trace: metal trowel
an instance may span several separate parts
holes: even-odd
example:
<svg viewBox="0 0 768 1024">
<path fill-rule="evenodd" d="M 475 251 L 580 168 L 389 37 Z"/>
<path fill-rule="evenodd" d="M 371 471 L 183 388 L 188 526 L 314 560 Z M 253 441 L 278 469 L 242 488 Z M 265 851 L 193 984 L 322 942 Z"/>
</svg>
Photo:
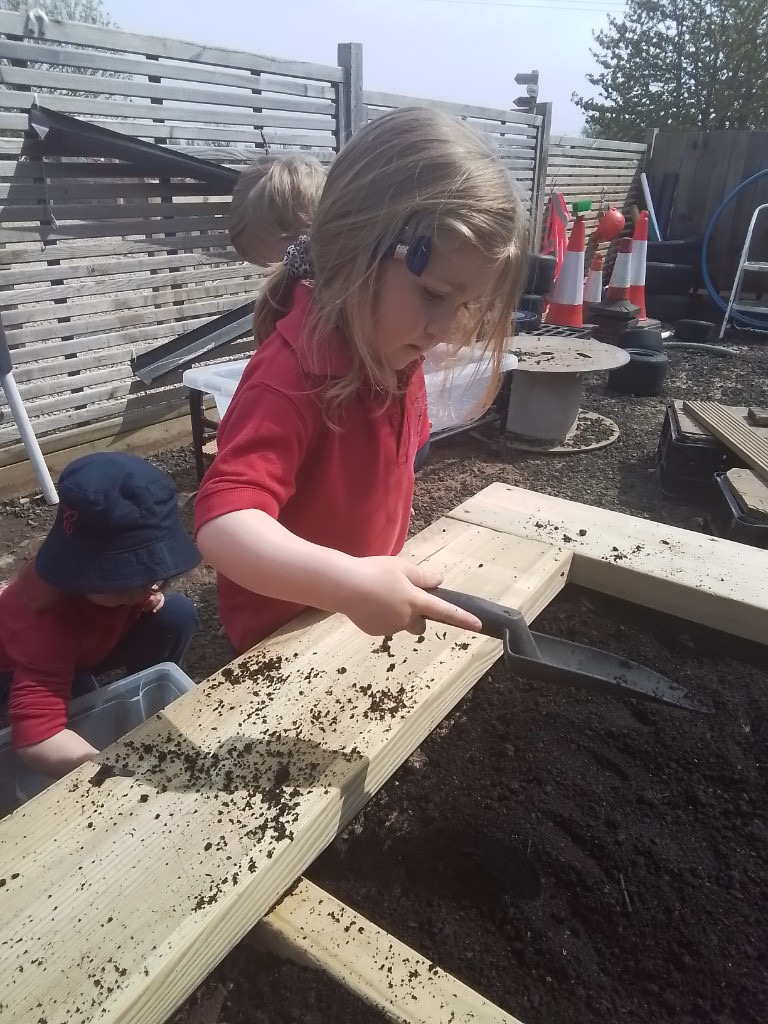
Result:
<svg viewBox="0 0 768 1024">
<path fill-rule="evenodd" d="M 471 595 L 441 588 L 434 588 L 428 591 L 443 600 L 475 615 L 482 623 L 482 633 L 502 640 L 504 647 L 504 659 L 507 666 L 520 676 L 547 682 L 562 683 L 585 689 L 653 702 L 680 709 L 706 713 L 712 710 L 689 694 L 685 689 L 662 675 L 629 660 L 589 647 L 531 631 L 520 611 Z"/>
</svg>

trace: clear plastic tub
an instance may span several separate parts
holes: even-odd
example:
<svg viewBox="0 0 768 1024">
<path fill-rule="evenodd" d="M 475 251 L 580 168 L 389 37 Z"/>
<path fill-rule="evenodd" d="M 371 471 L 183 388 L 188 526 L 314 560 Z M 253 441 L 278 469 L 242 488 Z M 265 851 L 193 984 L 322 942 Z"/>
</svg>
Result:
<svg viewBox="0 0 768 1024">
<path fill-rule="evenodd" d="M 165 662 L 106 685 L 70 702 L 68 726 L 99 750 L 105 748 L 166 707 L 178 697 L 195 688 L 194 682 L 174 663 Z M 0 730 L 0 813 L 7 813 L 50 785 L 51 780 L 26 768 L 12 749 L 10 728 Z"/>
<path fill-rule="evenodd" d="M 490 369 L 487 363 L 471 357 L 477 354 L 468 349 L 466 355 L 455 357 L 450 368 L 441 368 L 449 354 L 447 346 L 439 345 L 429 353 L 425 362 L 425 377 L 432 430 L 436 432 L 445 428 L 469 422 L 478 416 L 481 402 L 490 378 Z M 183 373 L 183 385 L 213 396 L 220 417 L 224 415 L 249 360 L 241 360 L 190 369 Z M 507 352 L 503 357 L 502 370 L 512 370 L 517 364 L 517 357 Z"/>
</svg>

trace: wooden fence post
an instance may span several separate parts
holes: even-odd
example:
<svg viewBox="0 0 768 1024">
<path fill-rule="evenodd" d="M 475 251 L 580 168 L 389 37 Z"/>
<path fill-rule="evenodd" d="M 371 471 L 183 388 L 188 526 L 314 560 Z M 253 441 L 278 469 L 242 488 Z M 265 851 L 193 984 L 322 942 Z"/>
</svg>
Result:
<svg viewBox="0 0 768 1024">
<path fill-rule="evenodd" d="M 337 50 L 337 62 L 343 73 L 343 79 L 337 89 L 337 117 L 336 140 L 337 152 L 341 150 L 355 132 L 366 123 L 365 106 L 363 98 L 363 49 L 361 43 L 339 43 Z"/>
<path fill-rule="evenodd" d="M 545 194 L 552 116 L 552 102 L 536 103 L 535 114 L 542 116 L 542 122 L 538 129 L 536 144 L 532 197 L 530 249 L 534 252 L 538 252 L 541 236 L 545 203 Z"/>
</svg>

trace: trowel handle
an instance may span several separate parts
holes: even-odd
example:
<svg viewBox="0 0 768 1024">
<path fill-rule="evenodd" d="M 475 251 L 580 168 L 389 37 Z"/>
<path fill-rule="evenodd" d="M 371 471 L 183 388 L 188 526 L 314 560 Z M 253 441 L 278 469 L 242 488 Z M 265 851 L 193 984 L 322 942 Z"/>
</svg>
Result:
<svg viewBox="0 0 768 1024">
<path fill-rule="evenodd" d="M 481 620 L 483 633 L 505 641 L 513 653 L 534 660 L 541 660 L 541 655 L 528 627 L 525 619 L 519 610 L 502 606 L 494 602 L 476 596 L 437 587 L 427 591 L 443 600 L 475 615 Z"/>
</svg>

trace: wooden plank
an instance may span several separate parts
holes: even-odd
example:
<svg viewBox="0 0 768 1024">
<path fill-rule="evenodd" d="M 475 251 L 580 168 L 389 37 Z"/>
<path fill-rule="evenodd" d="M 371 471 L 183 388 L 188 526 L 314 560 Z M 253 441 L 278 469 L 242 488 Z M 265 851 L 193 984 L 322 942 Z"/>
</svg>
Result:
<svg viewBox="0 0 768 1024">
<path fill-rule="evenodd" d="M 178 334 L 190 328 L 190 321 L 198 317 L 205 317 L 225 312 L 246 301 L 253 296 L 251 292 L 244 292 L 238 295 L 230 292 L 221 298 L 191 303 L 183 307 L 161 307 L 152 310 L 152 318 L 155 323 L 167 323 L 171 320 L 178 325 Z M 140 308 L 101 314 L 98 322 L 84 320 L 76 326 L 83 334 L 109 331 L 120 331 L 132 326 L 144 324 L 148 317 L 146 309 Z M 31 327 L 22 326 L 17 329 L 19 337 L 15 338 L 8 332 L 8 343 L 35 342 L 58 339 L 65 334 L 73 334 L 72 325 L 49 323 L 42 327 Z"/>
<path fill-rule="evenodd" d="M 451 517 L 525 538 L 566 545 L 574 554 L 569 581 L 627 600 L 762 643 L 768 643 L 768 552 L 729 541 L 495 482 L 450 513 Z"/>
<path fill-rule="evenodd" d="M 768 484 L 759 478 L 756 473 L 746 469 L 734 468 L 727 471 L 726 475 L 739 505 L 743 511 L 756 518 L 768 519 Z"/>
<path fill-rule="evenodd" d="M 161 88 L 166 88 L 169 82 L 180 81 L 232 89 L 252 87 L 252 70 L 165 60 L 148 62 L 144 55 L 89 50 L 81 48 L 47 46 L 43 41 L 35 40 L 35 60 L 53 66 L 59 65 L 105 71 L 113 71 L 132 79 L 150 76 L 162 78 Z M 334 85 L 306 79 L 295 81 L 279 75 L 261 73 L 261 83 L 264 91 L 276 95 L 297 96 L 335 101 Z M 29 42 L 18 43 L 8 39 L 0 39 L 0 52 L 6 59 L 27 61 L 30 55 Z M 90 91 L 98 92 L 104 77 L 96 76 L 91 82 Z"/>
<path fill-rule="evenodd" d="M 588 151 L 604 151 L 608 153 L 622 153 L 632 152 L 641 154 L 645 153 L 645 143 L 637 143 L 612 140 L 594 139 L 560 135 L 552 135 L 550 142 L 551 147 L 558 147 L 578 149 Z"/>
<path fill-rule="evenodd" d="M 512 109 L 491 108 L 482 106 L 443 101 L 429 100 L 393 93 L 369 90 L 365 89 L 364 94 L 364 102 L 370 106 L 386 108 L 419 105 L 428 102 L 460 117 L 479 118 L 491 121 L 514 123 L 524 126 L 537 126 L 541 120 L 539 116 L 528 114 Z"/>
<path fill-rule="evenodd" d="M 768 480 L 768 437 L 763 436 L 727 408 L 714 402 L 698 402 L 685 400 L 684 410 L 702 424 L 728 447 L 737 454 L 765 480 Z"/>
<path fill-rule="evenodd" d="M 276 128 L 334 130 L 335 118 L 324 114 L 310 114 L 276 110 L 270 113 L 255 112 L 227 106 L 221 100 L 217 107 L 207 108 L 163 105 L 164 120 L 191 123 L 207 122 L 222 126 L 243 125 Z M 44 94 L 43 104 L 53 110 L 94 120 L 99 117 L 123 117 L 140 124 L 142 120 L 150 117 L 152 113 L 150 104 L 112 99 L 103 100 L 84 96 L 62 96 L 54 94 Z M 0 110 L 28 110 L 34 101 L 34 94 L 2 88 L 0 92 Z M 62 76 L 61 88 L 69 83 L 70 75 Z"/>
<path fill-rule="evenodd" d="M 47 245 L 41 251 L 39 238 L 26 246 L 9 244 L 5 249 L 0 248 L 0 274 L 5 273 L 5 268 L 14 267 L 21 263 L 38 263 L 42 260 L 76 260 L 105 255 L 115 256 L 144 255 L 150 252 L 164 252 L 187 251 L 206 253 L 213 251 L 216 258 L 226 253 L 235 254 L 230 247 L 227 232 L 219 229 L 203 235 L 198 234 L 174 233 L 173 237 L 162 238 L 142 236 L 138 238 L 114 238 L 107 241 L 94 239 L 72 240 L 63 239 L 54 245 Z"/>
<path fill-rule="evenodd" d="M 111 28 L 57 20 L 49 18 L 46 28 L 46 41 L 61 42 L 103 50 L 115 50 L 119 53 L 136 52 L 147 56 L 239 68 L 246 70 L 333 82 L 340 81 L 340 69 L 330 66 L 288 60 L 253 54 L 241 51 L 131 33 Z M 23 36 L 24 16 L 0 10 L 0 33 Z M 31 38 L 28 42 L 27 60 L 34 61 L 35 41 Z"/>
<path fill-rule="evenodd" d="M 421 955 L 307 880 L 303 879 L 255 928 L 247 941 L 258 950 L 270 952 L 304 965 L 321 969 L 341 985 L 351 990 L 391 1019 L 408 1024 L 449 1021 L 453 1024 L 516 1024 L 520 1022 Z"/>
<path fill-rule="evenodd" d="M 174 408 L 129 414 L 84 427 L 72 429 L 40 439 L 49 471 L 55 479 L 64 467 L 77 458 L 94 452 L 113 449 L 123 452 L 143 455 L 191 443 L 191 429 L 187 404 Z M 40 492 L 39 483 L 22 444 L 0 450 L 0 501 Z M 7 463 L 3 460 L 8 455 L 13 457 Z"/>
<path fill-rule="evenodd" d="M 260 918 L 499 656 L 500 642 L 446 627 L 429 627 L 422 642 L 404 633 L 385 643 L 363 634 L 342 616 L 305 615 L 175 703 L 96 759 L 130 766 L 137 774 L 132 778 L 116 777 L 98 789 L 88 784 L 95 764 L 85 764 L 0 823 L 0 877 L 5 879 L 0 939 L 6 952 L 0 983 L 0 1004 L 10 1009 L 9 1024 L 30 1024 L 44 1007 L 47 1024 L 160 1024 Z M 526 617 L 534 617 L 563 586 L 570 559 L 569 553 L 443 519 L 407 543 L 406 558 L 447 571 L 445 583 L 520 607 Z"/>
<path fill-rule="evenodd" d="M 218 90 L 197 89 L 188 85 L 176 86 L 164 81 L 159 84 L 146 81 L 91 76 L 74 73 L 68 60 L 61 57 L 61 51 L 56 51 L 59 61 L 63 66 L 59 71 L 13 67 L 0 65 L 0 82 L 8 86 L 29 86 L 42 93 L 49 88 L 66 88 L 100 96 L 111 95 L 119 98 L 134 97 L 142 99 L 160 98 L 165 102 L 177 102 L 220 108 L 241 107 L 253 109 L 253 95 L 240 94 L 231 88 Z M 260 109 L 279 110 L 297 114 L 306 113 L 335 117 L 335 109 L 332 98 L 322 99 L 291 95 L 260 93 L 259 105 Z M 248 84 L 247 79 L 241 79 L 237 86 L 245 90 Z M 49 97 L 45 95 L 44 104 L 50 107 Z M 142 105 L 136 105 L 138 110 L 143 109 Z M 0 43 L 0 49 L 6 50 Z M 144 73 L 148 73 L 145 64 Z"/>
</svg>

